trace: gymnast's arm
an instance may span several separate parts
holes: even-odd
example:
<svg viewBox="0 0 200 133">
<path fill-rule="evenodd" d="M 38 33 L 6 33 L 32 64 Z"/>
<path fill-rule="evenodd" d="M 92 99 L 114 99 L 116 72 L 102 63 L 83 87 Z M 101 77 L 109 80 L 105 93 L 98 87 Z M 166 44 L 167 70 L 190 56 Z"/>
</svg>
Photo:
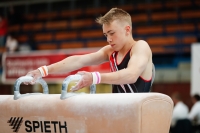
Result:
<svg viewBox="0 0 200 133">
<path fill-rule="evenodd" d="M 108 57 L 106 52 L 104 51 L 108 48 L 104 47 L 102 48 L 96 52 L 83 55 L 76 55 L 68 57 L 64 59 L 63 60 L 56 63 L 52 64 L 48 66 L 47 66 L 49 73 L 49 74 L 63 72 L 67 73 L 72 71 L 77 70 L 83 67 L 93 65 L 97 65 L 102 63 L 108 60 Z"/>
<path fill-rule="evenodd" d="M 131 53 L 135 53 L 131 55 L 127 68 L 125 69 L 120 70 L 116 72 L 106 73 L 101 73 L 101 83 L 112 84 L 124 84 L 135 83 L 140 75 L 143 74 L 143 73 L 145 69 L 146 71 L 146 67 L 150 67 L 148 68 L 147 68 L 149 71 L 145 73 L 148 73 L 151 77 L 152 73 L 152 59 L 151 61 L 152 54 L 149 46 L 146 42 L 141 40 L 142 41 L 138 41 L 135 46 L 132 46 L 135 48 L 132 48 Z"/>
<path fill-rule="evenodd" d="M 60 61 L 55 63 L 48 66 L 47 65 L 48 73 L 48 74 L 63 73 L 63 72 L 66 73 L 76 70 L 80 69 L 81 68 L 87 66 L 100 64 L 106 61 L 108 61 L 108 57 L 107 52 L 110 49 L 109 46 L 105 46 L 96 52 L 83 55 L 78 55 L 70 56 Z M 42 76 L 39 70 L 37 69 L 27 73 L 29 74 L 26 75 L 29 75 L 33 77 L 33 81 L 29 82 L 32 84 L 34 84 L 36 80 Z M 27 84 L 26 82 L 25 84 Z"/>
</svg>

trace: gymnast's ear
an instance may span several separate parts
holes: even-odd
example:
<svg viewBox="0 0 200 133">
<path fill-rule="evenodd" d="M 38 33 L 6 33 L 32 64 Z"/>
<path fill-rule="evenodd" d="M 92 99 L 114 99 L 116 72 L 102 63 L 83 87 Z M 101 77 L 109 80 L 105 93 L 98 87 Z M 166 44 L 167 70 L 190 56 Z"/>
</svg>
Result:
<svg viewBox="0 0 200 133">
<path fill-rule="evenodd" d="M 128 24 L 127 26 L 125 26 L 126 35 L 132 34 L 131 33 L 131 28 Z"/>
</svg>

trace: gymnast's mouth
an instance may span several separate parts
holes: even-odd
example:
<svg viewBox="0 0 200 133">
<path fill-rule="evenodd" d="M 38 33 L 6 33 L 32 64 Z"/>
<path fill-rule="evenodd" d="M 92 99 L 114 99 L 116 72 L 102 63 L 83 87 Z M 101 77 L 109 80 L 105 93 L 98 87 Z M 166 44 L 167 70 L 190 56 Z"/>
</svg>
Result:
<svg viewBox="0 0 200 133">
<path fill-rule="evenodd" d="M 110 44 L 112 48 L 113 46 L 114 48 L 115 44 Z"/>
</svg>

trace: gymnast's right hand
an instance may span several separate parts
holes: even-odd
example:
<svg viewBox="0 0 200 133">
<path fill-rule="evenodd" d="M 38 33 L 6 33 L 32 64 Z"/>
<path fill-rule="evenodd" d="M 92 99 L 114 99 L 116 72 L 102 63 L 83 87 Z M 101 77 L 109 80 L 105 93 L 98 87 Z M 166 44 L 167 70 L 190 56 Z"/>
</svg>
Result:
<svg viewBox="0 0 200 133">
<path fill-rule="evenodd" d="M 41 78 L 42 76 L 39 70 L 37 69 L 32 71 L 31 71 L 26 74 L 26 76 L 30 76 L 33 77 L 33 80 L 29 82 L 24 82 L 25 85 L 31 84 L 31 85 L 35 84 L 37 80 Z"/>
</svg>

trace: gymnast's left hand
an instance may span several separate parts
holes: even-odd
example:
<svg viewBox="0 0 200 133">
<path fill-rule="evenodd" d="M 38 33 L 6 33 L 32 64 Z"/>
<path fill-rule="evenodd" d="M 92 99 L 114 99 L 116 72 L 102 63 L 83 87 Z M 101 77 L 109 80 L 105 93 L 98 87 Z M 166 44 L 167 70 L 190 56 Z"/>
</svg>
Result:
<svg viewBox="0 0 200 133">
<path fill-rule="evenodd" d="M 91 85 L 92 85 L 93 80 L 92 75 L 90 72 L 83 71 L 79 71 L 77 74 L 81 75 L 82 77 L 77 83 L 77 84 L 70 89 L 72 91 L 76 91 L 85 87 L 87 87 Z"/>
</svg>

